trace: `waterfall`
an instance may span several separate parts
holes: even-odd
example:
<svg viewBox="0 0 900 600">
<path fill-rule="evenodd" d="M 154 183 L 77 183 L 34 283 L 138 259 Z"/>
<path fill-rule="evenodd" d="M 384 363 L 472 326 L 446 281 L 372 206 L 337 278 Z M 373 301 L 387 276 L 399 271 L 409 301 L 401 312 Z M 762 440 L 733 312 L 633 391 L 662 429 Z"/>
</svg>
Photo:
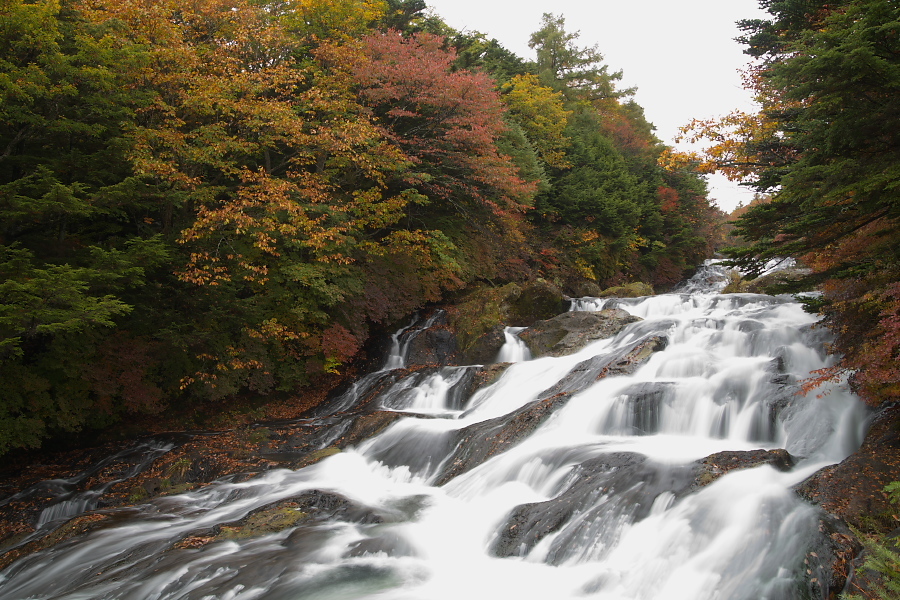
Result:
<svg viewBox="0 0 900 600">
<path fill-rule="evenodd" d="M 400 413 L 392 425 L 371 439 L 298 470 L 277 469 L 245 481 L 222 481 L 195 491 L 149 501 L 141 510 L 119 509 L 109 525 L 14 562 L 0 574 L 0 597 L 7 599 L 80 599 L 231 600 L 332 599 L 451 600 L 470 598 L 641 600 L 786 600 L 806 596 L 804 556 L 819 537 L 816 508 L 800 500 L 790 489 L 820 468 L 841 460 L 860 445 L 868 414 L 843 381 L 830 383 L 822 395 L 797 396 L 798 382 L 830 363 L 814 318 L 789 298 L 749 294 L 717 295 L 723 271 L 709 264 L 683 292 L 635 299 L 582 299 L 572 305 L 578 310 L 618 307 L 644 319 L 569 356 L 527 360 L 512 329 L 498 358 L 512 363 L 495 381 L 471 394 L 478 366 L 423 369 L 383 385 L 378 409 Z M 633 373 L 596 379 L 582 373 L 654 336 L 667 342 Z M 225 536 L 226 526 L 271 505 L 284 506 L 298 523 L 252 537 Z M 782 455 L 790 453 L 792 463 L 732 470 L 698 483 L 701 462 L 719 456 Z M 348 409 L 355 401 L 353 389 L 338 404 Z M 400 334 L 395 355 L 402 357 Z"/>
<path fill-rule="evenodd" d="M 516 335 L 527 328 L 521 327 L 506 327 L 504 330 L 504 344 L 501 348 L 496 359 L 496 363 L 511 362 L 519 362 L 531 359 L 531 354 L 529 349 L 525 343 Z"/>
</svg>

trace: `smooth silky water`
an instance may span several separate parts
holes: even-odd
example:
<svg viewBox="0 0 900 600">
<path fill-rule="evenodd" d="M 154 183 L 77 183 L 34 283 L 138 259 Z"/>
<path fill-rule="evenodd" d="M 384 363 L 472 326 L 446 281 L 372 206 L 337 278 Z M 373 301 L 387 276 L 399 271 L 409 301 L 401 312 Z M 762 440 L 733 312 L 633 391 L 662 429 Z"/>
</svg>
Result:
<svg viewBox="0 0 900 600">
<path fill-rule="evenodd" d="M 796 395 L 797 382 L 830 363 L 822 348 L 827 336 L 813 326 L 816 319 L 790 299 L 748 294 L 720 295 L 722 271 L 711 264 L 679 293 L 633 299 L 582 299 L 572 303 L 575 311 L 617 306 L 641 318 L 612 339 L 598 341 L 569 357 L 533 359 L 511 329 L 498 360 L 514 362 L 498 381 L 467 399 L 457 391 L 470 366 L 416 373 L 392 386 L 380 400 L 385 409 L 403 412 L 405 416 L 375 438 L 298 471 L 276 470 L 242 483 L 217 483 L 195 492 L 156 499 L 139 508 L 117 510 L 117 524 L 21 559 L 0 574 L 0 599 L 85 599 L 336 600 L 367 598 L 406 600 L 507 598 L 524 599 L 796 599 L 805 554 L 818 536 L 816 508 L 799 500 L 790 488 L 824 466 L 841 460 L 860 445 L 867 412 L 844 384 L 833 384 L 807 396 Z M 605 378 L 578 393 L 522 442 L 440 486 L 434 485 L 454 450 L 455 432 L 520 409 L 555 384 L 582 360 L 613 351 L 648 335 L 665 335 L 669 344 L 631 375 Z M 332 491 L 379 515 L 378 523 L 333 521 L 295 527 L 253 539 L 218 541 L 197 549 L 176 548 L 180 540 L 307 490 Z M 766 466 L 730 472 L 706 486 L 690 485 L 692 462 L 717 452 L 784 448 L 799 461 L 788 473 Z M 400 342 L 395 347 L 380 374 L 404 366 Z M 338 408 L 353 406 L 353 390 L 339 399 Z"/>
</svg>

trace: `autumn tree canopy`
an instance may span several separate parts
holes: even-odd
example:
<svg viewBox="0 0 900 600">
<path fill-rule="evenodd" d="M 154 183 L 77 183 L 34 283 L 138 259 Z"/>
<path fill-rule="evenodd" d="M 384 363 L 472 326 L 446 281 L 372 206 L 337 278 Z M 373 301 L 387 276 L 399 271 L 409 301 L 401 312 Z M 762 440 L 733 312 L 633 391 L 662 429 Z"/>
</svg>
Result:
<svg viewBox="0 0 900 600">
<path fill-rule="evenodd" d="M 771 193 L 771 201 L 752 207 L 738 222 L 736 232 L 752 243 L 731 253 L 751 273 L 769 258 L 788 256 L 800 257 L 814 271 L 808 282 L 821 284 L 825 296 L 813 304 L 840 335 L 834 350 L 844 355 L 841 365 L 821 375 L 826 378 L 848 371 L 859 392 L 873 404 L 895 397 L 900 389 L 900 288 L 897 283 L 900 270 L 898 183 L 900 179 L 900 146 L 896 140 L 900 117 L 900 7 L 888 0 L 846 0 L 839 2 L 787 0 L 764 4 L 771 18 L 742 22 L 747 53 L 758 60 L 750 78 L 763 107 L 757 115 L 735 115 L 718 122 L 701 123 L 694 132 L 714 142 L 707 159 L 732 175 L 746 179 L 761 192 Z"/>
<path fill-rule="evenodd" d="M 670 285 L 708 249 L 714 220 L 702 181 L 688 167 L 665 168 L 657 162 L 664 148 L 596 48 L 580 48 L 561 17 L 547 15 L 532 39 L 537 63 L 520 58 L 480 32 L 454 32 L 418 0 L 129 0 L 0 0 L 0 452 L 111 425 L 130 417 L 234 397 L 289 392 L 348 369 L 371 335 L 460 289 L 544 277 L 573 294 L 635 278 Z"/>
</svg>

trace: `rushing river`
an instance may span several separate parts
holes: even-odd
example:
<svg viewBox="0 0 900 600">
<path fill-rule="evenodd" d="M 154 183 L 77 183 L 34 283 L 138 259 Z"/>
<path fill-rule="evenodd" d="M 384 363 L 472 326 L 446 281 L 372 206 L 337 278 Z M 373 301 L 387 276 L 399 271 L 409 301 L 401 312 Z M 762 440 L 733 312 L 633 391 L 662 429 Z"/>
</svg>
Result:
<svg viewBox="0 0 900 600">
<path fill-rule="evenodd" d="M 532 359 L 512 329 L 499 358 L 514 363 L 496 382 L 469 397 L 457 392 L 471 367 L 450 367 L 398 381 L 380 400 L 384 408 L 405 414 L 377 437 L 300 470 L 275 470 L 241 483 L 220 482 L 194 492 L 152 500 L 139 509 L 119 509 L 115 524 L 19 560 L 0 574 L 2 599 L 103 599 L 328 600 L 370 598 L 399 600 L 564 599 L 756 600 L 800 598 L 805 556 L 818 534 L 816 508 L 799 500 L 790 489 L 823 466 L 840 461 L 860 445 L 867 413 L 844 385 L 836 384 L 807 396 L 796 395 L 797 382 L 829 362 L 822 347 L 828 336 L 812 326 L 816 320 L 790 299 L 748 294 L 718 295 L 713 266 L 679 293 L 624 300 L 581 299 L 573 304 L 575 311 L 617 306 L 641 318 L 613 338 L 594 342 L 572 356 Z M 584 361 L 615 352 L 651 335 L 666 337 L 667 345 L 632 374 L 608 377 L 576 390 L 540 426 L 473 468 L 454 475 L 453 464 L 464 459 L 466 432 L 516 413 L 542 397 Z M 179 544 L 185 538 L 243 518 L 259 507 L 316 490 L 345 503 L 330 519 L 300 524 L 262 537 L 216 541 L 196 548 Z M 694 462 L 722 451 L 740 451 L 786 449 L 797 462 L 790 470 L 764 466 L 732 471 L 703 486 L 695 482 Z M 382 373 L 404 364 L 399 340 Z M 351 407 L 356 391 L 342 397 L 336 409 Z"/>
</svg>

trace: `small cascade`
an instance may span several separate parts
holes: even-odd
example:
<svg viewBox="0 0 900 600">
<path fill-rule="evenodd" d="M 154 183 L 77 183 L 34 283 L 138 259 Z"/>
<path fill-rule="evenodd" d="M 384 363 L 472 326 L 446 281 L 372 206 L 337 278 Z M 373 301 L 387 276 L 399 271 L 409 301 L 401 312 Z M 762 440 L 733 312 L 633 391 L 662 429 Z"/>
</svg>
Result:
<svg viewBox="0 0 900 600">
<path fill-rule="evenodd" d="M 526 361 L 531 359 L 531 353 L 528 347 L 517 335 L 526 328 L 522 327 L 506 327 L 504 330 L 504 344 L 501 348 L 496 359 L 497 363 Z"/>
<path fill-rule="evenodd" d="M 106 526 L 16 561 L 0 573 L 0 597 L 11 600 L 60 599 L 258 600 L 288 598 L 426 600 L 499 597 L 572 600 L 788 600 L 809 596 L 810 549 L 823 540 L 815 507 L 801 501 L 792 488 L 822 467 L 841 461 L 861 443 L 869 414 L 843 381 L 828 382 L 821 397 L 796 395 L 800 380 L 831 363 L 823 348 L 829 336 L 813 327 L 816 319 L 787 297 L 716 293 L 727 271 L 711 262 L 676 293 L 641 298 L 579 299 L 573 311 L 617 307 L 643 319 L 570 355 L 527 360 L 512 329 L 498 358 L 509 365 L 398 369 L 406 363 L 410 340 L 429 323 L 403 328 L 383 369 L 367 376 L 330 405 L 321 422 L 333 423 L 335 440 L 358 423 L 336 413 L 365 401 L 372 417 L 389 418 L 378 434 L 299 470 L 275 469 L 248 480 L 221 481 L 188 493 L 154 499 L 139 509 L 113 510 Z M 704 460 L 721 452 L 738 461 L 761 456 L 786 456 L 789 462 L 765 462 L 702 479 Z M 283 527 L 245 537 L 226 534 L 268 508 L 288 517 Z M 83 496 L 63 498 L 46 516 L 47 526 L 82 508 Z M 632 369 L 619 369 L 624 359 L 652 347 Z M 828 600 L 828 590 L 811 600 Z"/>
<path fill-rule="evenodd" d="M 726 287 L 729 282 L 729 270 L 722 267 L 720 259 L 708 259 L 699 267 L 694 275 L 674 288 L 673 293 L 688 294 L 701 293 L 717 293 Z"/>
<path fill-rule="evenodd" d="M 445 367 L 436 370 L 414 373 L 398 382 L 380 396 L 382 406 L 387 409 L 425 414 L 440 415 L 457 414 L 463 410 L 468 390 L 471 385 L 475 367 Z"/>
<path fill-rule="evenodd" d="M 400 329 L 391 336 L 392 342 L 391 348 L 384 366 L 381 370 L 386 371 L 405 368 L 410 345 L 415 338 L 422 332 L 432 327 L 439 318 L 443 315 L 443 311 L 435 311 L 430 317 L 420 324 L 418 317 L 409 325 Z"/>
<path fill-rule="evenodd" d="M 61 523 L 73 517 L 95 509 L 104 493 L 113 486 L 144 471 L 159 457 L 169 452 L 175 446 L 171 442 L 159 440 L 150 440 L 121 451 L 93 465 L 88 469 L 70 478 L 47 480 L 0 501 L 0 506 L 17 501 L 26 501 L 32 497 L 54 497 L 54 501 L 42 511 L 35 525 L 35 533 L 19 540 L 16 546 L 20 546 L 31 540 L 39 537 Z M 81 489 L 94 475 L 108 468 L 113 468 L 122 472 L 120 476 L 98 486 Z"/>
<path fill-rule="evenodd" d="M 586 297 L 584 298 L 572 299 L 570 305 L 569 311 L 599 311 L 608 308 L 608 299 Z"/>
<path fill-rule="evenodd" d="M 403 327 L 391 335 L 391 346 L 382 367 L 376 371 L 365 375 L 351 384 L 348 390 L 316 410 L 317 416 L 323 416 L 347 411 L 356 405 L 360 399 L 366 397 L 374 390 L 392 377 L 391 372 L 400 369 L 406 368 L 411 343 L 418 335 L 432 327 L 438 319 L 442 317 L 444 311 L 436 311 L 423 322 L 417 315 L 410 324 Z"/>
</svg>

